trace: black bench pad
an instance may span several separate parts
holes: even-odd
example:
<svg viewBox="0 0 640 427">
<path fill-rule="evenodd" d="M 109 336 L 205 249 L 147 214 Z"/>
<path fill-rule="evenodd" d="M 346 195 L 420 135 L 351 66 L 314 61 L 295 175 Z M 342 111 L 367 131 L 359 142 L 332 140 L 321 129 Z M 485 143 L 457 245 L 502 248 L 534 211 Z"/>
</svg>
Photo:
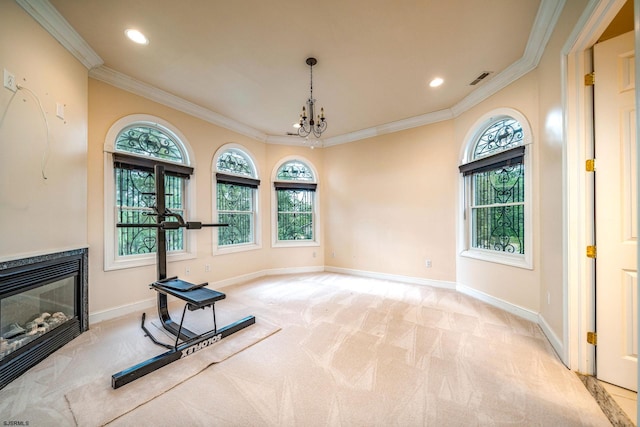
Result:
<svg viewBox="0 0 640 427">
<path fill-rule="evenodd" d="M 178 279 L 165 282 L 156 282 L 150 285 L 151 287 L 158 291 L 171 295 L 184 301 L 192 307 L 197 309 L 206 307 L 211 305 L 216 301 L 223 300 L 226 296 L 225 294 L 199 285 L 195 285 Z M 190 290 L 179 290 L 181 288 Z"/>
</svg>

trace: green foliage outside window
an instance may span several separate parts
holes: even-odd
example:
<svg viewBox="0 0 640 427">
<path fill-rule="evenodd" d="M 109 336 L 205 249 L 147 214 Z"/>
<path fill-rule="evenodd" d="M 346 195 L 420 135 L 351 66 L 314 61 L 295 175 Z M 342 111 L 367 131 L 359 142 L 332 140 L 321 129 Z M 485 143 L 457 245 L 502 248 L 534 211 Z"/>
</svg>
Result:
<svg viewBox="0 0 640 427">
<path fill-rule="evenodd" d="M 221 246 L 251 243 L 254 241 L 253 234 L 253 188 L 238 185 L 222 183 L 217 183 L 217 196 L 218 220 L 220 223 L 229 224 L 229 226 L 218 228 L 218 244 Z"/>
<path fill-rule="evenodd" d="M 473 247 L 519 254 L 524 254 L 524 168 L 522 164 L 473 174 L 474 188 L 474 194 L 473 221 L 475 226 L 472 238 Z"/>
<path fill-rule="evenodd" d="M 154 173 L 139 170 L 115 168 L 117 222 L 125 224 L 137 223 L 146 224 L 152 224 L 156 222 L 156 217 L 153 213 L 152 207 L 155 203 L 155 180 Z M 117 228 L 118 248 L 118 256 L 139 255 L 149 253 L 155 253 L 157 249 L 156 228 L 137 227 L 131 228 Z M 184 216 L 184 178 L 166 175 L 165 180 L 165 187 L 167 194 L 165 198 L 166 207 L 173 212 Z M 166 231 L 167 251 L 184 251 L 184 229 Z M 167 220 L 176 220 L 172 217 Z"/>
<path fill-rule="evenodd" d="M 278 240 L 313 240 L 313 192 L 309 190 L 298 190 L 282 189 L 277 191 L 278 217 Z"/>
<path fill-rule="evenodd" d="M 276 184 L 277 210 L 277 233 L 279 241 L 314 240 L 314 214 L 315 180 L 312 169 L 300 160 L 291 160 L 280 166 L 276 175 L 277 180 L 286 184 Z M 294 182 L 300 183 L 298 188 L 292 188 L 285 183 Z"/>
</svg>

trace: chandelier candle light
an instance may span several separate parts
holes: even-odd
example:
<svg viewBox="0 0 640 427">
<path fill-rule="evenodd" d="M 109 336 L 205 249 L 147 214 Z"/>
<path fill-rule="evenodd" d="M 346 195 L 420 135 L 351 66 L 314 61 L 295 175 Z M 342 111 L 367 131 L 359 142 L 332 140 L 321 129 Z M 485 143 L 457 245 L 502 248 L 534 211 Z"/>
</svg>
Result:
<svg viewBox="0 0 640 427">
<path fill-rule="evenodd" d="M 306 137 L 312 133 L 318 139 L 325 130 L 327 127 L 327 122 L 325 121 L 324 110 L 322 107 L 320 110 L 320 114 L 317 115 L 317 121 L 314 120 L 315 112 L 315 100 L 313 97 L 313 66 L 317 64 L 316 58 L 310 57 L 306 59 L 306 64 L 310 66 L 310 96 L 305 106 L 302 107 L 302 112 L 300 115 L 300 121 L 294 126 L 298 128 L 298 135 L 302 137 Z"/>
</svg>

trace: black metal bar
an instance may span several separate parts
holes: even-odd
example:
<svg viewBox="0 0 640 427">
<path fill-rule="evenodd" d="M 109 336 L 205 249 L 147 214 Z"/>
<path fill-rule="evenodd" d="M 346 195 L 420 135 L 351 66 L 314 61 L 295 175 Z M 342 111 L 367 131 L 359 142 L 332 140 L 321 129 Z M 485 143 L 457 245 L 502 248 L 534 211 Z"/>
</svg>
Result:
<svg viewBox="0 0 640 427">
<path fill-rule="evenodd" d="M 218 223 L 212 223 L 208 224 L 192 221 L 185 222 L 183 225 L 178 222 L 172 222 L 164 221 L 166 222 L 152 224 L 148 223 L 119 223 L 115 225 L 119 228 L 161 228 L 168 229 L 166 228 L 175 229 L 179 228 L 196 229 L 200 229 L 204 227 L 226 227 L 230 224 Z"/>
<path fill-rule="evenodd" d="M 158 280 L 162 280 L 166 278 L 166 231 L 160 226 L 165 220 L 165 209 L 166 211 L 165 198 L 164 165 L 156 164 L 154 168 L 155 178 L 156 206 L 157 213 L 156 218 L 156 222 L 158 226 L 157 235 L 157 248 L 156 252 L 157 256 L 157 273 Z"/>
<path fill-rule="evenodd" d="M 203 335 L 196 339 L 185 342 L 163 354 L 159 355 L 112 375 L 112 388 L 116 389 L 173 362 L 191 355 L 196 352 L 213 344 L 228 336 L 233 334 L 255 323 L 255 316 L 248 316 L 240 320 L 224 327 L 217 331 L 211 331 Z"/>
<path fill-rule="evenodd" d="M 179 338 L 181 334 L 181 332 L 183 328 L 183 324 L 188 304 L 185 304 L 182 315 L 181 321 L 179 325 L 178 332 L 176 335 L 175 347 L 177 348 L 178 346 Z M 214 326 L 214 333 L 215 331 L 215 324 Z"/>
<path fill-rule="evenodd" d="M 142 316 L 141 328 L 142 328 L 146 335 L 145 336 L 149 337 L 152 341 L 156 345 L 164 347 L 168 349 L 174 349 L 175 347 L 168 344 L 163 343 L 157 340 L 150 331 L 146 328 L 145 323 L 146 313 L 143 313 Z"/>
</svg>

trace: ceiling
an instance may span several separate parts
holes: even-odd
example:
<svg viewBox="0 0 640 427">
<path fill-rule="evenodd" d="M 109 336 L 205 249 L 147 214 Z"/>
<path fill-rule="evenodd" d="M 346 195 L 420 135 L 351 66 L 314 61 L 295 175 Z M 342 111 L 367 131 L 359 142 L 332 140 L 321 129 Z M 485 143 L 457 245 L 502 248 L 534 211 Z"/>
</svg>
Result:
<svg viewBox="0 0 640 427">
<path fill-rule="evenodd" d="M 71 44 L 87 44 L 84 49 L 94 55 L 89 61 L 90 75 L 203 117 L 215 123 L 265 141 L 276 143 L 299 143 L 300 137 L 287 137 L 309 95 L 309 67 L 304 60 L 311 55 L 319 60 L 313 68 L 314 97 L 325 110 L 329 129 L 321 136 L 326 146 L 454 117 L 535 67 L 561 10 L 563 0 L 328 0 L 317 2 L 305 0 L 180 0 L 50 0 L 50 13 L 64 17 L 61 23 L 49 18 L 58 27 L 70 25 L 68 30 L 80 36 Z M 137 28 L 151 40 L 147 46 L 134 45 L 123 35 L 126 28 Z M 492 74 L 474 87 L 469 84 L 484 71 Z M 428 84 L 434 77 L 444 78 L 444 85 L 431 89 Z M 18 0 L 35 8 L 37 0 Z"/>
</svg>

